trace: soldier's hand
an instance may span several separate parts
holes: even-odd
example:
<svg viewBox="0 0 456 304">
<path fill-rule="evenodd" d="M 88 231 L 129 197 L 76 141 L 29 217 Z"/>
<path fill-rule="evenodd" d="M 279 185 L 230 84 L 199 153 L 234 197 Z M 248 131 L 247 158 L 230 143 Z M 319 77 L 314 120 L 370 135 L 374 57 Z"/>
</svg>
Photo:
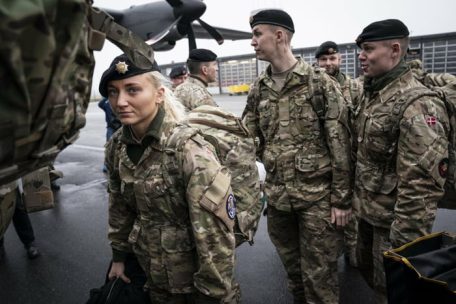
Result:
<svg viewBox="0 0 456 304">
<path fill-rule="evenodd" d="M 129 278 L 124 274 L 125 266 L 123 262 L 113 262 L 109 273 L 108 276 L 109 280 L 114 280 L 112 279 L 118 278 L 122 279 L 125 283 L 129 283 L 131 282 Z"/>
<path fill-rule="evenodd" d="M 350 221 L 351 217 L 351 212 L 352 214 L 351 208 L 347 209 L 340 209 L 333 207 L 331 209 L 331 222 L 332 224 L 336 224 L 336 227 L 339 228 L 343 227 Z"/>
</svg>

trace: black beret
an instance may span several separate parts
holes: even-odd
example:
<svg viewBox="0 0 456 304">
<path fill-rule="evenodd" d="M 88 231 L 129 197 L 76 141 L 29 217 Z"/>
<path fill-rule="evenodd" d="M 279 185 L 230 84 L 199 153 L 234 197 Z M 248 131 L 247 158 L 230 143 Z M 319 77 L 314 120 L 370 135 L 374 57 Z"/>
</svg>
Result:
<svg viewBox="0 0 456 304">
<path fill-rule="evenodd" d="M 293 21 L 289 14 L 282 10 L 274 9 L 269 9 L 265 10 L 261 10 L 255 14 L 250 17 L 250 23 L 251 29 L 258 24 L 269 24 L 283 27 L 293 33 L 295 32 L 294 27 Z"/>
<path fill-rule="evenodd" d="M 183 66 L 173 67 L 169 75 L 170 78 L 175 78 L 179 76 L 186 75 L 187 73 L 187 71 L 185 67 Z"/>
<path fill-rule="evenodd" d="M 217 57 L 217 55 L 211 51 L 206 49 L 194 49 L 190 51 L 188 60 L 190 61 L 199 62 L 209 62 L 216 61 Z"/>
<path fill-rule="evenodd" d="M 316 51 L 315 56 L 315 58 L 319 58 L 322 55 L 329 55 L 334 54 L 339 52 L 338 47 L 338 46 L 335 42 L 331 41 L 326 41 L 320 45 Z"/>
<path fill-rule="evenodd" d="M 116 80 L 120 80 L 151 71 L 160 71 L 160 70 L 155 60 L 151 67 L 144 69 L 142 69 L 134 65 L 128 57 L 127 55 L 123 54 L 116 57 L 111 63 L 109 67 L 102 75 L 99 86 L 99 92 L 103 97 L 107 97 L 107 86 L 109 81 Z"/>
<path fill-rule="evenodd" d="M 388 40 L 393 39 L 404 38 L 409 36 L 409 32 L 407 27 L 402 21 L 395 19 L 389 19 L 385 20 L 374 22 L 367 26 L 363 30 L 356 40 L 357 45 L 360 47 L 363 42 Z"/>
</svg>

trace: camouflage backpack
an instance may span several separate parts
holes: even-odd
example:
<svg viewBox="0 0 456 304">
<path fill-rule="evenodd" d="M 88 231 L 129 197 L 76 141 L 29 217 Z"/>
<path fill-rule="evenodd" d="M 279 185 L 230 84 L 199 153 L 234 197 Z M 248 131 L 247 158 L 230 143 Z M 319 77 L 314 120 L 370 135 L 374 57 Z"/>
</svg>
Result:
<svg viewBox="0 0 456 304">
<path fill-rule="evenodd" d="M 429 73 L 424 70 L 422 60 L 416 59 L 411 61 L 407 62 L 408 65 L 412 71 L 414 78 L 416 79 L 424 85 L 429 88 L 446 86 L 446 85 L 456 81 L 456 76 L 448 73 Z"/>
<path fill-rule="evenodd" d="M 438 202 L 438 207 L 448 209 L 456 209 L 456 83 L 451 83 L 443 87 L 433 87 L 432 89 L 424 87 L 418 88 L 412 88 L 404 92 L 396 102 L 392 110 L 390 118 L 392 122 L 392 128 L 390 134 L 391 137 L 396 137 L 400 127 L 400 121 L 406 109 L 410 105 L 416 100 L 424 96 L 436 97 L 444 101 L 450 121 L 450 128 L 448 154 L 449 156 L 447 165 L 441 168 L 447 176 L 444 187 L 445 191 L 444 197 Z"/>
<path fill-rule="evenodd" d="M 236 206 L 237 212 L 236 216 L 237 222 L 235 230 L 236 236 L 236 245 L 239 246 L 242 242 L 247 241 L 252 244 L 255 233 L 256 232 L 262 209 L 262 205 L 259 200 L 260 189 L 259 186 L 259 176 L 256 164 L 255 146 L 254 141 L 249 132 L 240 119 L 216 106 L 203 105 L 189 112 L 188 119 L 190 125 L 201 130 L 204 138 L 214 146 L 221 164 L 225 166 L 230 170 L 232 179 L 231 184 L 234 195 L 236 199 Z"/>
<path fill-rule="evenodd" d="M 77 139 L 79 131 L 85 124 L 85 113 L 89 103 L 94 63 L 93 50 L 100 50 L 106 37 L 121 48 L 137 63 L 141 66 L 152 64 L 153 58 L 152 49 L 139 38 L 126 29 L 114 23 L 112 17 L 93 7 L 91 0 L 21 0 L 21 1 L 0 1 L 0 77 L 2 84 L 0 95 L 0 186 L 38 168 L 44 167 L 52 162 L 60 151 Z"/>
<path fill-rule="evenodd" d="M 237 246 L 246 241 L 252 244 L 254 235 L 257 229 L 262 209 L 262 205 L 259 200 L 259 177 L 256 163 L 254 142 L 248 131 L 239 118 L 215 106 L 203 105 L 191 111 L 188 116 L 188 122 L 193 129 L 186 128 L 181 132 L 175 132 L 168 138 L 165 161 L 165 172 L 165 181 L 169 180 L 168 175 L 172 178 L 166 183 L 171 187 L 176 184 L 171 176 L 176 170 L 176 164 L 182 162 L 173 160 L 174 151 L 181 151 L 186 141 L 198 133 L 215 148 L 218 157 L 221 164 L 229 169 L 231 173 L 231 185 L 236 201 L 236 218 L 235 233 Z"/>
</svg>

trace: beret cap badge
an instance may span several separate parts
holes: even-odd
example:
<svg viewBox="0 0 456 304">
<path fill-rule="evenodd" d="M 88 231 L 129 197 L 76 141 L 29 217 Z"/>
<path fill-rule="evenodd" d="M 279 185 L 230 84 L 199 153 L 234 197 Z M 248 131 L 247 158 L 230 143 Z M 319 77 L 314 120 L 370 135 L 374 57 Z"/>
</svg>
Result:
<svg viewBox="0 0 456 304">
<path fill-rule="evenodd" d="M 102 76 L 100 80 L 99 89 L 100 94 L 104 97 L 108 96 L 107 88 L 110 81 L 117 80 L 125 79 L 131 77 L 151 71 L 161 72 L 155 60 L 152 65 L 145 68 L 137 67 L 134 62 L 132 62 L 126 54 L 122 54 L 113 59 L 108 69 L 104 71 Z"/>
<path fill-rule="evenodd" d="M 116 65 L 116 71 L 120 74 L 125 74 L 128 70 L 128 64 L 124 61 L 119 61 Z"/>
</svg>

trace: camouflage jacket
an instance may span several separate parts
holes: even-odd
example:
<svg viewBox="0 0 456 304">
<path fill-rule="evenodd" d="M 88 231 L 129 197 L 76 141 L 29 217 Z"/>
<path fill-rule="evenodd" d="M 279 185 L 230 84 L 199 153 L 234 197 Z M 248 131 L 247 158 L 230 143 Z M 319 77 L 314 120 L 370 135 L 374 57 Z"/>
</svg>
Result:
<svg viewBox="0 0 456 304">
<path fill-rule="evenodd" d="M 349 109 L 349 122 L 351 142 L 351 156 L 352 164 L 356 164 L 356 155 L 357 143 L 356 138 L 352 135 L 355 133 L 354 128 L 354 117 L 358 107 L 360 100 L 362 96 L 363 84 L 362 79 L 359 78 L 353 79 L 349 76 L 341 72 L 340 71 L 336 77 L 330 77 L 339 84 L 340 89 Z M 354 174 L 354 172 L 351 173 Z"/>
<path fill-rule="evenodd" d="M 404 91 L 414 87 L 423 87 L 414 77 L 410 69 L 378 92 L 374 92 L 370 98 L 364 93 L 356 121 L 357 138 L 358 144 L 355 184 L 355 200 L 360 209 L 360 217 L 375 226 L 391 229 L 390 240 L 394 246 L 399 246 L 430 232 L 434 221 L 438 201 L 443 194 L 445 179 L 441 176 L 442 162 L 448 159 L 448 134 L 450 127 L 444 104 L 439 98 L 421 97 L 408 106 L 400 122 L 398 134 L 393 134 L 391 114 Z"/>
<path fill-rule="evenodd" d="M 178 126 L 168 121 L 166 115 L 158 130 L 151 133 L 153 139 L 135 166 L 127 154 L 127 147 L 133 144 L 129 128 L 125 126 L 113 136 L 106 146 L 106 162 L 109 173 L 109 239 L 115 256 L 117 252 L 134 252 L 143 268 L 151 270 L 147 273 L 148 285 L 174 293 L 191 293 L 197 291 L 209 297 L 221 299 L 230 292 L 233 277 L 235 240 L 233 231 L 235 212 L 228 170 L 219 164 L 212 146 L 188 126 Z M 173 134 L 178 137 L 190 130 L 197 134 L 184 141 L 177 152 L 167 149 L 168 138 Z M 175 153 L 177 157 L 168 159 L 179 160 L 178 168 L 181 172 L 165 170 L 165 154 Z M 178 180 L 177 185 L 170 186 L 165 179 Z"/>
<path fill-rule="evenodd" d="M 244 122 L 258 142 L 257 156 L 264 164 L 267 171 L 266 188 L 270 204 L 280 210 L 289 211 L 291 207 L 298 208 L 304 204 L 317 201 L 330 194 L 331 205 L 340 208 L 350 208 L 351 184 L 350 165 L 350 146 L 348 126 L 347 108 L 340 91 L 335 83 L 322 69 L 314 68 L 299 58 L 298 63 L 286 78 L 283 88 L 279 92 L 274 90 L 270 67 L 257 79 L 251 89 L 243 115 Z M 313 101 L 319 99 L 325 112 L 322 117 L 318 117 Z"/>
<path fill-rule="evenodd" d="M 342 93 L 346 101 L 349 102 L 349 106 L 355 108 L 359 103 L 362 93 L 362 83 L 357 79 L 353 79 L 349 76 L 339 71 L 338 76 L 333 78 L 338 82 Z"/>
<path fill-rule="evenodd" d="M 207 89 L 207 85 L 203 81 L 191 75 L 185 80 L 185 82 L 176 87 L 174 91 L 174 95 L 179 99 L 186 108 L 189 111 L 201 105 L 212 105 L 217 106 L 212 96 Z"/>
</svg>

